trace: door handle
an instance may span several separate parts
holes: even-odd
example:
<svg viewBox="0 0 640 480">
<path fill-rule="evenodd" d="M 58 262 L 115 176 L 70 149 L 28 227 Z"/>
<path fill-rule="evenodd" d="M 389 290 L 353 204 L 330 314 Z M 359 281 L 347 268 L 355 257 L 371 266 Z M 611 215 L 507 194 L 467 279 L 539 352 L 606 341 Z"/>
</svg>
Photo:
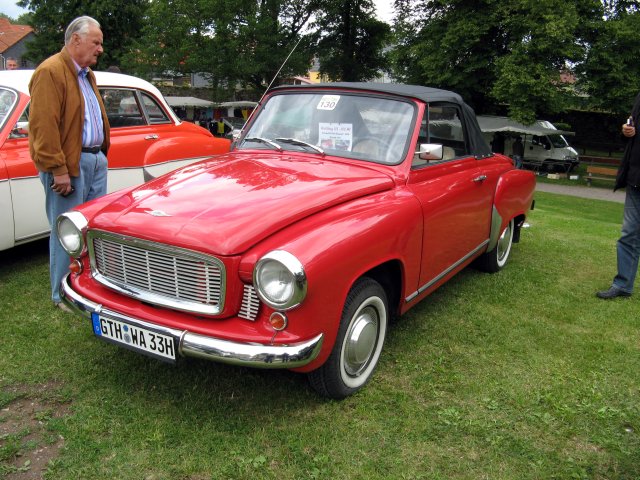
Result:
<svg viewBox="0 0 640 480">
<path fill-rule="evenodd" d="M 473 179 L 473 182 L 478 183 L 480 183 L 486 180 L 487 178 L 487 176 L 483 174 L 478 176 Z"/>
<path fill-rule="evenodd" d="M 156 134 L 152 134 L 147 136 L 143 139 L 148 140 L 154 140 L 158 139 L 158 135 Z"/>
</svg>

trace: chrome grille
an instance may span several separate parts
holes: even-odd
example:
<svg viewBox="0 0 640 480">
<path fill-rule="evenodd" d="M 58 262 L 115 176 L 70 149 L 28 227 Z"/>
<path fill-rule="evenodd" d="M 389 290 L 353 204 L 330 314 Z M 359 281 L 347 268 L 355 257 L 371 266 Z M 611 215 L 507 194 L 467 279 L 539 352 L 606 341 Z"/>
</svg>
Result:
<svg viewBox="0 0 640 480">
<path fill-rule="evenodd" d="M 217 258 L 189 250 L 143 240 L 92 230 L 89 234 L 89 248 L 93 274 L 97 281 L 126 295 L 151 303 L 190 312 L 213 315 L 221 312 L 224 306 L 225 276 L 224 265 Z"/>
<path fill-rule="evenodd" d="M 257 317 L 260 305 L 260 302 L 254 287 L 250 285 L 244 285 L 244 290 L 238 317 L 249 320 L 254 321 Z"/>
</svg>

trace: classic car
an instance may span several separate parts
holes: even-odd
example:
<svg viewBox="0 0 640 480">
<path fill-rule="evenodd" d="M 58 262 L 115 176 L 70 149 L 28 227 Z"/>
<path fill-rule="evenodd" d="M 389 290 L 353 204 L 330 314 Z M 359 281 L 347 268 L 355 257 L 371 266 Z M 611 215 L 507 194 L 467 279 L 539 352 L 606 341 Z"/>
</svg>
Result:
<svg viewBox="0 0 640 480">
<path fill-rule="evenodd" d="M 226 139 L 215 138 L 207 130 L 185 122 L 180 122 L 157 89 L 148 82 L 132 76 L 97 71 L 95 76 L 104 101 L 111 127 L 111 147 L 108 153 L 109 168 L 108 191 L 140 184 L 174 169 L 229 150 L 230 142 Z M 0 251 L 49 235 L 49 227 L 44 208 L 44 190 L 30 156 L 28 143 L 29 97 L 28 86 L 33 70 L 0 71 Z"/>
<path fill-rule="evenodd" d="M 183 168 L 144 184 L 88 203 L 58 218 L 57 235 L 71 258 L 70 272 L 63 282 L 64 303 L 89 320 L 97 338 L 173 363 L 185 356 L 252 367 L 285 368 L 307 373 L 313 388 L 323 396 L 338 399 L 351 395 L 368 382 L 378 364 L 391 318 L 407 311 L 472 262 L 486 271 L 496 272 L 505 266 L 527 215 L 534 204 L 535 177 L 533 172 L 515 169 L 509 157 L 492 153 L 483 138 L 472 109 L 456 93 L 425 87 L 390 84 L 335 83 L 271 88 L 231 152 Z"/>
</svg>

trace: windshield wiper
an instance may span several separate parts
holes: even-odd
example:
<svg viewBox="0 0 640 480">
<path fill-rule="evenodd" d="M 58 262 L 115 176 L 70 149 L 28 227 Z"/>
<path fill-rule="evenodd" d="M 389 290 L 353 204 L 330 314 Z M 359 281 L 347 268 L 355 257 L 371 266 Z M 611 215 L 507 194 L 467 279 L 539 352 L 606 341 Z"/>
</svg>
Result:
<svg viewBox="0 0 640 480">
<path fill-rule="evenodd" d="M 277 138 L 274 140 L 284 143 L 292 144 L 294 145 L 307 147 L 312 149 L 323 155 L 325 155 L 325 154 L 324 150 L 317 146 L 294 138 Z"/>
<path fill-rule="evenodd" d="M 278 151 L 282 151 L 282 147 L 278 144 L 272 140 L 261 137 L 249 137 L 244 139 L 243 143 L 248 141 L 253 142 L 263 143 L 268 145 L 272 147 Z"/>
</svg>

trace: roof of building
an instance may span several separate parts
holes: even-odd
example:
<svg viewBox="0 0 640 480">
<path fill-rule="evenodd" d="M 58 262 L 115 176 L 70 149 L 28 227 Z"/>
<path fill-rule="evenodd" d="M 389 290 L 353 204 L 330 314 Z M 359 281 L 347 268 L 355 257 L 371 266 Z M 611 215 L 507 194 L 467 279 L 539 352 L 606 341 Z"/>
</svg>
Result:
<svg viewBox="0 0 640 480">
<path fill-rule="evenodd" d="M 26 37 L 28 35 L 33 32 L 32 26 L 24 25 L 17 25 L 11 24 L 8 18 L 0 17 L 0 53 L 4 52 Z"/>
</svg>

